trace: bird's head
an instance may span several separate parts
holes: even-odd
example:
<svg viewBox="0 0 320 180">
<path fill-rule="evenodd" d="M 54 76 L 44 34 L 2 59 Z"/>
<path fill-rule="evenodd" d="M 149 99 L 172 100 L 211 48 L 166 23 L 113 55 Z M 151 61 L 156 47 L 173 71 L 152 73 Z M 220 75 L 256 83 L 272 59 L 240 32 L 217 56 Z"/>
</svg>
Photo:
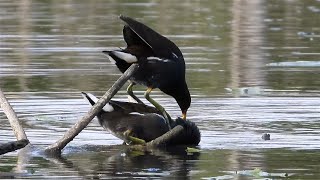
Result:
<svg viewBox="0 0 320 180">
<path fill-rule="evenodd" d="M 191 98 L 189 90 L 187 85 L 186 84 L 177 89 L 179 89 L 180 90 L 176 90 L 174 94 L 172 96 L 174 97 L 178 104 L 181 110 L 182 114 L 182 119 L 186 120 L 187 112 L 191 104 Z"/>
</svg>

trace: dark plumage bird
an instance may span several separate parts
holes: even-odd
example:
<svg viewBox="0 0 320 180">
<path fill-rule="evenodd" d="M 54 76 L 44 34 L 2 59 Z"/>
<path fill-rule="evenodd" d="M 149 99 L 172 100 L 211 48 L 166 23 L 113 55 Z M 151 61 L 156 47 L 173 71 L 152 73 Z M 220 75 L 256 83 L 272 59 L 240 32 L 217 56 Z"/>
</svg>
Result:
<svg viewBox="0 0 320 180">
<path fill-rule="evenodd" d="M 144 140 L 148 142 L 164 134 L 170 130 L 166 123 L 165 119 L 157 109 L 143 104 L 126 102 L 116 101 L 111 100 L 108 104 L 106 104 L 102 110 L 98 113 L 97 117 L 100 124 L 103 128 L 107 130 L 115 136 L 125 141 L 126 143 L 126 137 L 124 133 L 129 131 L 131 136 Z M 185 128 L 185 133 L 182 133 L 181 136 L 176 138 L 169 143 L 169 145 L 197 145 L 200 141 L 200 132 L 197 126 L 192 122 L 183 120 L 179 117 L 176 121 L 172 120 L 170 123 L 172 128 L 177 125 L 181 125 Z M 98 100 L 94 95 L 87 93 L 82 93 L 83 97 L 88 101 L 90 105 L 94 105 Z"/>
<path fill-rule="evenodd" d="M 141 84 L 148 87 L 148 88 L 145 94 L 146 99 L 150 102 L 159 110 L 160 110 L 165 117 L 168 115 L 163 108 L 149 96 L 150 93 L 153 89 L 158 88 L 163 92 L 173 97 L 177 102 L 182 112 L 182 118 L 186 120 L 186 114 L 191 102 L 191 98 L 185 78 L 185 64 L 183 56 L 179 48 L 171 41 L 145 25 L 131 18 L 120 15 L 120 19 L 123 20 L 126 24 L 123 29 L 123 34 L 127 47 L 123 49 L 102 52 L 108 55 L 110 61 L 114 62 L 122 73 L 128 69 L 132 63 L 139 63 L 139 68 L 130 80 L 132 81 L 128 88 L 128 94 L 132 96 L 137 102 L 142 102 L 132 94 L 132 86 L 136 83 Z"/>
</svg>

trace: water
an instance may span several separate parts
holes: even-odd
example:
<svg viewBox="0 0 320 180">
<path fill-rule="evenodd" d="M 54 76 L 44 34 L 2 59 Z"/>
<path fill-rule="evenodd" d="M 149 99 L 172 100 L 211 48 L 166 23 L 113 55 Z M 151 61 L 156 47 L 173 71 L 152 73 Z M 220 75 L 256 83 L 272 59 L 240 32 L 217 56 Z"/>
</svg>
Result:
<svg viewBox="0 0 320 180">
<path fill-rule="evenodd" d="M 266 1 L 262 0 L 250 1 L 241 0 L 225 1 L 142 1 L 138 3 L 127 1 L 78 1 L 54 2 L 21 0 L 23 1 L 0 1 L 0 86 L 10 101 L 21 120 L 32 146 L 19 151 L 2 155 L 0 161 L 0 178 L 71 178 L 75 179 L 90 178 L 100 178 L 104 179 L 127 178 L 252 179 L 280 179 L 288 177 L 292 179 L 319 179 L 320 101 L 319 45 L 320 29 L 319 14 L 320 1 L 314 0 Z M 133 152 L 120 145 L 121 141 L 102 129 L 95 120 L 84 130 L 65 148 L 61 157 L 49 157 L 42 154 L 43 149 L 60 138 L 72 125 L 88 111 L 89 107 L 80 95 L 81 90 L 101 96 L 121 74 L 100 51 L 126 46 L 121 35 L 123 25 L 117 17 L 120 14 L 131 16 L 149 25 L 175 42 L 181 49 L 185 57 L 187 68 L 187 78 L 192 96 L 192 105 L 188 113 L 188 119 L 195 122 L 201 130 L 202 138 L 199 148 L 201 153 L 188 154 L 180 148 L 163 151 L 159 150 L 147 153 Z M 178 107 L 172 99 L 156 90 L 151 95 L 164 106 L 172 116 L 180 115 Z M 0 112 L 0 142 L 7 142 L 15 139 L 10 126 L 4 114 Z M 144 87 L 135 87 L 136 94 L 143 99 Z M 126 100 L 124 87 L 115 97 L 119 99 Z M 265 141 L 260 138 L 265 132 L 271 135 L 271 141 Z"/>
</svg>

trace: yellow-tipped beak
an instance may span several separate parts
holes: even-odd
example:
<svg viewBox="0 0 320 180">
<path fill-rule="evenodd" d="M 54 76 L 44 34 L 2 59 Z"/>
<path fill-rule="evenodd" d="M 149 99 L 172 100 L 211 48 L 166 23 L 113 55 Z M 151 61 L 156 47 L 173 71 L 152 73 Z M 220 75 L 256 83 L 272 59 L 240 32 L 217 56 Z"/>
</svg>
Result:
<svg viewBox="0 0 320 180">
<path fill-rule="evenodd" d="M 186 120 L 186 112 L 183 112 L 182 115 L 182 119 L 185 120 Z"/>
</svg>

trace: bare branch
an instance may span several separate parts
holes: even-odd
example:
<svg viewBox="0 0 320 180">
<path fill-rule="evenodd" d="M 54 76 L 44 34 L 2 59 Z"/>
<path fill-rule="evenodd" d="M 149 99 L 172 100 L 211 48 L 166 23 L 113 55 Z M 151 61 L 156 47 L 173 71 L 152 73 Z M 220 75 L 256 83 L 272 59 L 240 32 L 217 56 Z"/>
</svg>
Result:
<svg viewBox="0 0 320 180">
<path fill-rule="evenodd" d="M 172 129 L 161 136 L 151 141 L 146 144 L 147 147 L 164 147 L 170 145 L 170 142 L 177 138 L 179 135 L 183 133 L 185 129 L 180 125 L 177 125 Z"/>
<path fill-rule="evenodd" d="M 61 153 L 61 150 L 81 132 L 91 121 L 98 113 L 111 99 L 119 90 L 126 82 L 136 71 L 139 67 L 138 64 L 132 64 L 126 71 L 113 85 L 99 100 L 78 122 L 66 132 L 64 136 L 56 142 L 45 149 L 46 154 L 47 153 L 55 153 L 53 154 Z"/>
<path fill-rule="evenodd" d="M 130 149 L 141 151 L 147 151 L 154 148 L 164 147 L 169 146 L 174 144 L 170 143 L 175 140 L 176 140 L 176 138 L 180 136 L 184 133 L 185 129 L 181 125 L 177 125 L 172 129 L 159 137 L 145 144 L 140 144 L 129 146 Z"/>
<path fill-rule="evenodd" d="M 17 116 L 15 112 L 12 108 L 10 104 L 7 100 L 0 87 L 0 106 L 3 110 L 6 115 L 13 130 L 17 140 L 27 139 L 27 137 L 24 131 L 22 126 L 20 124 Z"/>
</svg>

